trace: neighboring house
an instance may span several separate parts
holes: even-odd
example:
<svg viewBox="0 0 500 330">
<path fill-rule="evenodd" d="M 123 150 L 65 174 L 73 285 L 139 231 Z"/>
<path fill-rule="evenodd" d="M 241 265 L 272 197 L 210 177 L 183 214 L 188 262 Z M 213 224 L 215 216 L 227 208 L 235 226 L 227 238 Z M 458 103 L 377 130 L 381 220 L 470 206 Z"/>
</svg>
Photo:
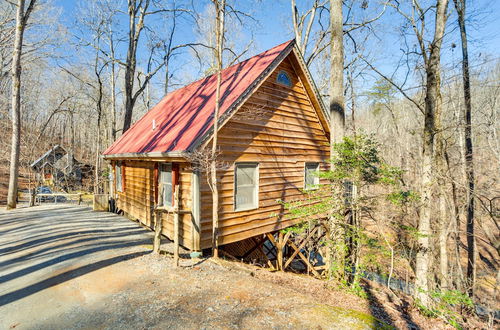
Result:
<svg viewBox="0 0 500 330">
<path fill-rule="evenodd" d="M 61 146 L 56 145 L 31 164 L 32 168 L 36 174 L 37 181 L 45 185 L 56 186 L 66 189 L 70 187 L 74 188 L 81 185 L 83 179 L 92 175 L 93 166 L 81 163 L 77 160 Z"/>
<path fill-rule="evenodd" d="M 219 244 L 223 245 L 288 227 L 298 222 L 285 217 L 286 212 L 279 200 L 291 201 L 304 197 L 303 189 L 320 180 L 315 174 L 319 168 L 326 169 L 329 157 L 329 130 L 327 113 L 304 62 L 293 40 L 289 41 L 222 71 L 221 102 L 218 136 L 219 160 L 225 164 L 218 172 L 220 205 L 219 216 Z M 104 152 L 104 157 L 112 163 L 114 169 L 116 206 L 128 216 L 139 220 L 147 226 L 153 227 L 153 209 L 158 205 L 172 205 L 174 187 L 179 184 L 180 196 L 180 209 L 187 211 L 180 215 L 180 244 L 189 249 L 198 250 L 212 247 L 211 192 L 207 183 L 206 173 L 190 162 L 207 146 L 210 148 L 213 131 L 213 117 L 215 104 L 216 74 L 202 79 L 168 94 Z M 172 216 L 164 213 L 163 234 L 172 239 L 173 227 Z"/>
</svg>

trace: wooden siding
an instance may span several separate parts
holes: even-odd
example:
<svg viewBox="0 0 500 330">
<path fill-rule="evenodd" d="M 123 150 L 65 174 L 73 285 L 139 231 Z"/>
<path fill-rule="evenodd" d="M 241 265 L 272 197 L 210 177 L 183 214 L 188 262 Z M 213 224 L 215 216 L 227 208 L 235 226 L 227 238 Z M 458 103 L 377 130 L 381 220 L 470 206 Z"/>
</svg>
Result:
<svg viewBox="0 0 500 330">
<path fill-rule="evenodd" d="M 125 212 L 126 215 L 135 220 L 139 221 L 146 226 L 152 228 L 154 227 L 152 216 L 152 211 L 155 205 L 155 190 L 158 189 L 154 174 L 155 162 L 131 160 L 122 161 L 123 185 L 123 192 L 117 192 L 117 207 Z M 180 209 L 185 210 L 192 210 L 191 180 L 191 170 L 189 164 L 181 163 L 179 167 L 180 201 Z M 189 249 L 196 249 L 200 247 L 194 244 L 192 218 L 190 214 L 184 214 L 180 216 L 180 244 Z M 173 238 L 173 216 L 164 213 L 162 234 L 171 239 Z"/>
<path fill-rule="evenodd" d="M 154 163 L 150 162 L 136 161 L 130 160 L 128 161 L 123 161 L 121 166 L 122 170 L 122 192 L 117 192 L 117 207 L 122 210 L 130 217 L 139 221 L 146 226 L 153 227 L 151 212 L 151 208 L 154 204 L 154 193 L 155 189 L 154 180 Z"/>
<path fill-rule="evenodd" d="M 192 173 L 189 164 L 184 163 L 179 166 L 180 172 L 179 178 L 180 190 L 180 210 L 192 210 L 192 203 L 191 180 Z M 193 240 L 193 227 L 191 214 L 181 214 L 179 217 L 179 228 L 180 244 L 185 247 L 192 250 L 197 250 L 195 243 Z M 173 215 L 169 214 L 163 213 L 163 228 L 162 233 L 170 239 L 173 239 Z"/>
<path fill-rule="evenodd" d="M 286 212 L 278 200 L 288 201 L 304 197 L 300 189 L 304 188 L 304 168 L 306 162 L 321 162 L 321 168 L 325 169 L 329 155 L 328 137 L 297 72 L 298 66 L 289 55 L 238 111 L 219 131 L 219 145 L 221 152 L 220 158 L 229 165 L 227 170 L 219 171 L 219 185 L 220 207 L 219 220 L 220 244 L 225 244 L 284 228 L 296 223 L 296 221 L 283 218 Z M 234 166 L 234 162 L 259 162 L 259 197 L 258 208 L 253 210 L 234 212 Z M 200 181 L 201 199 L 201 248 L 211 248 L 212 223 L 211 216 L 211 193 L 204 176 Z M 276 83 L 277 73 L 282 70 L 286 71 L 293 82 L 291 87 Z"/>
</svg>

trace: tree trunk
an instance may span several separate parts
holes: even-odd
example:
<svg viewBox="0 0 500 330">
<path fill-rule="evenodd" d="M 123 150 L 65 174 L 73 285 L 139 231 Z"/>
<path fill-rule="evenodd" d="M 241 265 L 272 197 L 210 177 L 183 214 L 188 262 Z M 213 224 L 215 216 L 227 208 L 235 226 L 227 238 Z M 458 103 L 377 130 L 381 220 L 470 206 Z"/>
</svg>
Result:
<svg viewBox="0 0 500 330">
<path fill-rule="evenodd" d="M 436 121 L 440 116 L 441 106 L 440 83 L 440 56 L 442 41 L 444 35 L 448 0 L 437 0 L 434 37 L 430 47 L 430 55 L 426 63 L 426 90 L 424 116 L 423 149 L 422 155 L 421 180 L 421 208 L 418 226 L 418 250 L 416 256 L 416 268 L 415 295 L 421 304 L 428 307 L 430 302 L 428 297 L 429 287 L 428 280 L 429 272 L 430 252 L 431 248 L 430 243 L 432 215 L 431 212 L 432 206 L 433 182 L 434 178 L 433 173 L 433 166 L 435 163 L 435 138 L 437 133 L 436 126 Z"/>
<path fill-rule="evenodd" d="M 217 181 L 217 148 L 218 128 L 218 124 L 220 104 L 221 75 L 222 67 L 222 57 L 224 33 L 225 0 L 219 1 L 220 0 L 215 0 L 216 20 L 216 39 L 217 43 L 216 48 L 217 72 L 217 80 L 215 106 L 213 122 L 213 134 L 211 160 L 210 169 L 211 175 L 212 197 L 213 238 L 212 243 L 213 252 L 213 256 L 217 258 L 218 256 L 218 217 L 219 201 Z"/>
<path fill-rule="evenodd" d="M 24 32 L 29 15 L 36 0 L 32 0 L 25 14 L 25 0 L 18 0 L 18 6 L 16 16 L 16 24 L 11 73 L 12 75 L 12 96 L 11 100 L 12 118 L 12 131 L 11 150 L 8 193 L 7 202 L 7 209 L 16 209 L 17 203 L 18 180 L 19 170 L 20 145 L 21 131 L 21 111 L 20 107 L 21 97 L 21 58 Z"/>
<path fill-rule="evenodd" d="M 343 25 L 342 4 L 342 0 L 330 0 L 330 25 L 331 33 L 330 56 L 330 95 L 329 100 L 330 116 L 331 144 L 341 142 L 344 135 L 345 125 L 345 110 L 343 75 L 344 58 L 343 41 Z"/>
<path fill-rule="evenodd" d="M 454 0 L 455 7 L 457 11 L 461 38 L 462 54 L 463 59 L 462 64 L 462 72 L 464 95 L 464 113 L 465 123 L 464 127 L 465 145 L 465 175 L 467 183 L 467 193 L 466 197 L 467 205 L 467 218 L 466 223 L 468 260 L 467 265 L 467 279 L 468 293 L 470 297 L 474 297 L 474 289 L 476 278 L 476 245 L 474 233 L 474 192 L 475 186 L 473 156 L 472 129 L 472 122 L 471 118 L 472 110 L 470 80 L 467 39 L 465 22 L 466 0 Z"/>
<path fill-rule="evenodd" d="M 330 117 L 330 157 L 332 157 L 334 152 L 333 147 L 335 143 L 341 143 L 344 135 L 345 125 L 345 110 L 343 72 L 344 59 L 343 42 L 343 23 L 342 0 L 330 0 L 330 30 L 331 34 L 330 51 L 329 103 Z M 327 269 L 332 269 L 332 263 L 337 262 L 342 264 L 349 263 L 349 253 L 342 252 L 340 256 L 338 251 L 333 248 L 330 249 L 329 264 L 327 264 Z M 344 231 L 335 230 L 337 225 L 332 217 L 329 221 L 330 240 L 337 242 L 346 239 Z M 339 189 L 332 189 L 333 196 L 342 196 L 345 192 L 345 187 L 339 187 Z"/>
<path fill-rule="evenodd" d="M 110 138 L 109 145 L 111 145 L 116 139 L 116 83 L 115 68 L 115 64 L 112 60 L 111 65 L 110 81 L 111 95 L 111 109 L 110 107 L 111 112 L 110 116 L 111 120 L 110 127 Z M 114 61 L 114 46 L 111 46 L 112 50 L 112 57 Z"/>
<path fill-rule="evenodd" d="M 439 244 L 440 266 L 440 272 L 439 277 L 441 290 L 447 290 L 449 285 L 448 256 L 448 218 L 446 208 L 446 202 L 445 193 L 443 187 L 445 186 L 441 186 L 439 200 L 440 215 L 439 228 Z"/>
<path fill-rule="evenodd" d="M 125 73 L 125 107 L 124 120 L 122 134 L 123 134 L 131 127 L 132 115 L 134 104 L 133 94 L 136 65 L 136 50 L 137 46 L 136 33 L 136 0 L 129 0 L 128 3 L 129 25 L 128 46 Z"/>
<path fill-rule="evenodd" d="M 354 84 L 354 79 L 352 73 L 352 69 L 348 71 L 348 82 L 350 87 L 351 95 L 351 116 L 352 134 L 356 136 L 356 96 Z"/>
<path fill-rule="evenodd" d="M 461 244 L 460 239 L 460 215 L 459 204 L 457 194 L 457 188 L 454 180 L 452 178 L 451 183 L 451 194 L 452 202 L 451 213 L 452 213 L 451 217 L 454 224 L 453 226 L 454 230 L 454 249 L 455 255 L 456 271 L 452 273 L 455 274 L 455 287 L 462 291 L 463 287 L 463 283 L 464 281 L 460 255 Z M 448 172 L 450 172 L 450 165 L 449 156 L 447 151 L 445 151 L 445 158 Z"/>
</svg>

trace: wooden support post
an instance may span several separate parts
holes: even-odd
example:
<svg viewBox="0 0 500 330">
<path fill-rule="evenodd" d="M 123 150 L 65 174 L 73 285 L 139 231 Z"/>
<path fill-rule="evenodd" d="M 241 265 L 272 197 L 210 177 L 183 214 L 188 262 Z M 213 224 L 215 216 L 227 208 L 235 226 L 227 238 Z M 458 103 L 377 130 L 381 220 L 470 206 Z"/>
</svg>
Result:
<svg viewBox="0 0 500 330">
<path fill-rule="evenodd" d="M 153 249 L 154 253 L 159 254 L 160 254 L 161 241 L 162 221 L 162 215 L 159 211 L 155 210 L 154 209 L 153 213 L 155 228 L 154 240 L 153 245 Z"/>
<path fill-rule="evenodd" d="M 29 201 L 29 206 L 31 207 L 35 205 L 36 199 L 36 190 L 37 189 L 33 188 L 29 190 L 29 196 L 30 194 Z"/>
<path fill-rule="evenodd" d="M 283 256 L 284 240 L 284 236 L 283 232 L 279 231 L 278 235 L 277 254 L 277 262 L 278 270 L 283 271 Z"/>
<path fill-rule="evenodd" d="M 288 266 L 298 254 L 301 259 L 304 259 L 302 253 L 300 252 L 305 246 L 308 241 L 312 238 L 314 234 L 318 229 L 318 227 L 315 227 L 309 234 L 301 243 L 298 248 L 296 245 L 291 242 L 288 242 L 288 245 L 292 247 L 295 251 L 285 264 L 284 266 L 285 270 Z M 307 260 L 306 267 L 309 262 Z"/>
<path fill-rule="evenodd" d="M 179 264 L 179 185 L 175 185 L 174 202 L 174 236 L 174 263 L 177 268 Z"/>
</svg>

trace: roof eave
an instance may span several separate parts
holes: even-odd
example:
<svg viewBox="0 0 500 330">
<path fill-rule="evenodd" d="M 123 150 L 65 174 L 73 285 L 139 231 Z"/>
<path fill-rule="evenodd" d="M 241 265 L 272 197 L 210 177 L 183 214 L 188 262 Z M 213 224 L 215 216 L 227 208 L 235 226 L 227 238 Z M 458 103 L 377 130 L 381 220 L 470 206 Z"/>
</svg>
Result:
<svg viewBox="0 0 500 330">
<path fill-rule="evenodd" d="M 174 151 L 172 152 L 156 152 L 134 153 L 121 153 L 115 154 L 103 155 L 103 158 L 111 160 L 114 159 L 121 159 L 144 158 L 183 158 L 188 159 L 189 153 L 185 151 Z"/>
<path fill-rule="evenodd" d="M 298 48 L 294 46 L 294 53 L 304 73 L 305 74 L 314 96 L 316 99 L 320 107 L 320 109 L 327 122 L 326 129 L 330 134 L 329 120 L 330 122 L 330 114 L 324 103 L 318 88 L 313 78 L 305 61 Z"/>
</svg>

